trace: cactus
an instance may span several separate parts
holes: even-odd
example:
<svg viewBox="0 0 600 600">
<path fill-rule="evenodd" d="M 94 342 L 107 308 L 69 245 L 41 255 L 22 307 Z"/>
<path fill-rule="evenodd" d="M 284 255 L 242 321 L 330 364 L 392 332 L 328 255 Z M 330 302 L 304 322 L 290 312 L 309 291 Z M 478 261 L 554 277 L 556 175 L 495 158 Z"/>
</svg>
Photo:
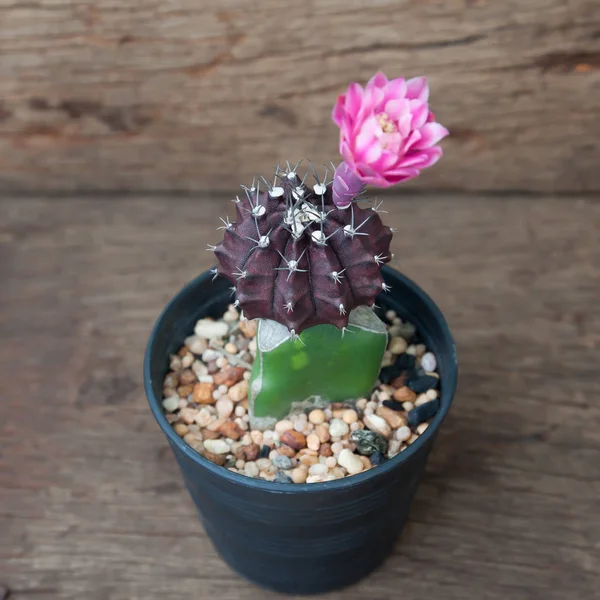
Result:
<svg viewBox="0 0 600 600">
<path fill-rule="evenodd" d="M 288 413 L 294 403 L 343 400 L 369 394 L 376 379 L 387 340 L 385 327 L 370 309 L 379 293 L 389 289 L 382 278 L 380 267 L 391 259 L 389 248 L 393 230 L 383 225 L 378 214 L 380 203 L 364 208 L 359 207 L 356 198 L 349 199 L 345 208 L 338 208 L 333 201 L 335 182 L 327 182 L 328 169 L 322 182 L 313 168 L 315 183 L 310 187 L 305 184 L 308 174 L 301 180 L 295 169 L 288 166 L 286 171 L 276 170 L 272 185 L 262 178 L 264 192 L 260 192 L 260 182 L 244 189 L 242 199 L 236 198 L 237 218 L 235 224 L 223 219 L 224 240 L 217 246 L 212 248 L 219 260 L 218 272 L 233 282 L 236 295 L 235 305 L 240 307 L 245 318 L 259 318 L 258 351 L 250 383 L 250 412 L 254 427 L 266 426 Z"/>
<path fill-rule="evenodd" d="M 380 266 L 390 260 L 389 246 L 393 231 L 382 224 L 376 204 L 370 208 L 360 208 L 355 200 L 344 209 L 336 207 L 332 199 L 332 186 L 314 174 L 316 183 L 311 187 L 305 185 L 306 175 L 301 181 L 294 167 L 282 173 L 276 169 L 273 185 L 262 179 L 265 189 L 261 194 L 260 183 L 244 189 L 242 199 L 236 198 L 237 219 L 235 223 L 223 221 L 224 239 L 214 250 L 220 264 L 217 271 L 235 284 L 236 305 L 240 306 L 246 318 L 269 319 L 285 325 L 294 336 L 308 328 L 323 324 L 331 324 L 341 329 L 347 326 L 350 313 L 355 307 L 373 304 L 377 295 L 387 287 L 380 273 Z"/>
</svg>

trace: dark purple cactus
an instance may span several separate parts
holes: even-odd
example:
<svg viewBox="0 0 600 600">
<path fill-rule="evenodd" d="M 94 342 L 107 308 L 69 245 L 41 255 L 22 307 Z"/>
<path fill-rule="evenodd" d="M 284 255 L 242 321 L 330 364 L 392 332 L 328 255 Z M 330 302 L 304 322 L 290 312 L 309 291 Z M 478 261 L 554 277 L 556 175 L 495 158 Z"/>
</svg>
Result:
<svg viewBox="0 0 600 600">
<path fill-rule="evenodd" d="M 279 322 L 295 333 L 319 324 L 332 324 L 340 328 L 347 326 L 350 311 L 357 306 L 372 305 L 380 292 L 387 289 L 380 272 L 380 266 L 390 260 L 391 229 L 383 225 L 377 212 L 379 205 L 361 209 L 354 201 L 345 209 L 337 208 L 333 202 L 331 184 L 319 181 L 310 188 L 301 181 L 293 169 L 276 173 L 273 186 L 263 179 L 265 191 L 261 193 L 259 187 L 245 188 L 245 197 L 236 200 L 237 222 L 224 221 L 224 239 L 214 250 L 220 264 L 218 272 L 234 282 L 237 302 L 247 318 L 264 318 Z"/>
</svg>

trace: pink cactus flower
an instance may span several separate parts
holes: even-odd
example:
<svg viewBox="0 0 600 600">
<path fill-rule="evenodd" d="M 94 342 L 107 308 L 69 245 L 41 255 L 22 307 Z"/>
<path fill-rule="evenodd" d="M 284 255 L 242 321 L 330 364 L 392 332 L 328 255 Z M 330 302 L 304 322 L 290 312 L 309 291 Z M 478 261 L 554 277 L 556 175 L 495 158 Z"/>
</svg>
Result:
<svg viewBox="0 0 600 600">
<path fill-rule="evenodd" d="M 332 114 L 333 120 L 340 128 L 340 151 L 345 161 L 338 167 L 334 181 L 334 202 L 340 207 L 348 206 L 353 197 L 367 184 L 385 188 L 418 176 L 421 170 L 436 163 L 442 155 L 442 149 L 436 144 L 450 132 L 436 121 L 428 105 L 429 88 L 425 77 L 419 77 L 405 81 L 402 77 L 389 81 L 383 73 L 379 72 L 369 81 L 364 89 L 358 83 L 352 83 L 345 94 L 339 96 Z"/>
</svg>

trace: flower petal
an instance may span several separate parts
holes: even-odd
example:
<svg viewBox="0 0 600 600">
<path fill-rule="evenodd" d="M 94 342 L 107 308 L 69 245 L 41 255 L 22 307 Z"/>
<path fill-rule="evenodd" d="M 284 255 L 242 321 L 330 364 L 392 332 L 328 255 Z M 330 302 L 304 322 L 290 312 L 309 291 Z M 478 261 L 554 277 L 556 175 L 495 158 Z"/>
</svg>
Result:
<svg viewBox="0 0 600 600">
<path fill-rule="evenodd" d="M 418 99 L 427 102 L 429 95 L 429 89 L 427 81 L 425 77 L 417 77 L 407 81 L 407 92 L 406 97 L 410 99 Z"/>
<path fill-rule="evenodd" d="M 380 71 L 373 76 L 366 85 L 366 89 L 377 88 L 384 88 L 388 84 L 388 80 L 384 73 Z"/>
<path fill-rule="evenodd" d="M 448 130 L 440 124 L 435 122 L 431 123 L 427 123 L 422 127 L 420 129 L 421 139 L 414 147 L 417 149 L 421 149 L 430 148 L 449 134 Z"/>
<path fill-rule="evenodd" d="M 338 98 L 332 112 L 332 118 L 338 127 L 341 127 L 345 114 L 345 107 L 346 95 L 342 93 Z"/>
</svg>

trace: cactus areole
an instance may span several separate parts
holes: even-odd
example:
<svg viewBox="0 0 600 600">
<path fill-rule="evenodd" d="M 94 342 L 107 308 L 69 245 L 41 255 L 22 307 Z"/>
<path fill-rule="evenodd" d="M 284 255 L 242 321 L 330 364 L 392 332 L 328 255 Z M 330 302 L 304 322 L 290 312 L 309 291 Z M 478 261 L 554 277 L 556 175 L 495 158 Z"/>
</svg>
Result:
<svg viewBox="0 0 600 600">
<path fill-rule="evenodd" d="M 272 185 L 264 183 L 264 192 L 259 185 L 247 189 L 240 199 L 236 199 L 237 221 L 224 226 L 224 240 L 214 249 L 220 263 L 219 272 L 234 283 L 237 301 L 246 318 L 269 319 L 285 325 L 294 335 L 319 324 L 332 324 L 341 329 L 347 326 L 350 311 L 359 306 L 371 306 L 385 285 L 379 267 L 390 260 L 391 229 L 383 224 L 374 207 L 362 209 L 352 202 L 347 209 L 337 208 L 333 202 L 331 185 L 320 181 L 316 175 L 314 186 L 306 185 L 293 169 L 276 173 Z"/>
</svg>

